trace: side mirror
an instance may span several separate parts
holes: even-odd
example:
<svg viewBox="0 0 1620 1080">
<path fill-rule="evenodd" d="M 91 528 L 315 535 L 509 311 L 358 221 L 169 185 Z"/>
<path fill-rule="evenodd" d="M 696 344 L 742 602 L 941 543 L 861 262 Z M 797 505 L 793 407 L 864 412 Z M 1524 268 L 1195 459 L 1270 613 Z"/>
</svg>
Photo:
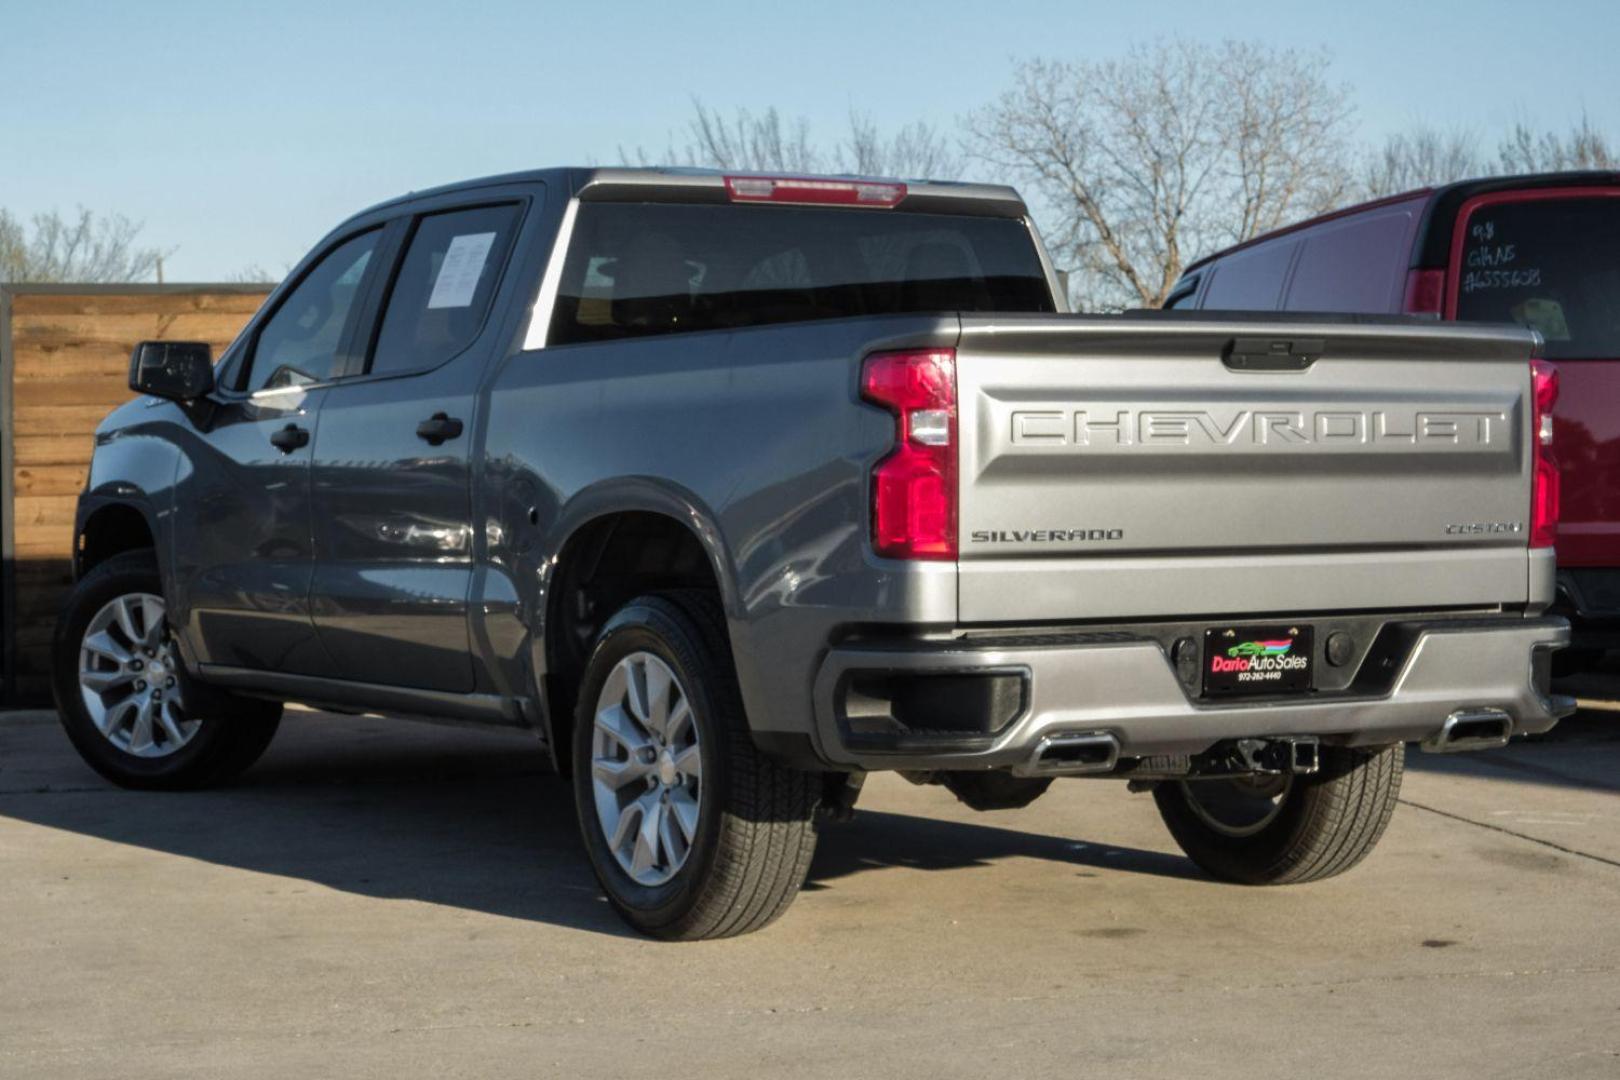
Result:
<svg viewBox="0 0 1620 1080">
<path fill-rule="evenodd" d="M 178 401 L 198 400 L 214 389 L 214 377 L 211 346 L 207 342 L 147 341 L 137 345 L 132 353 L 129 371 L 129 386 L 135 392 Z"/>
</svg>

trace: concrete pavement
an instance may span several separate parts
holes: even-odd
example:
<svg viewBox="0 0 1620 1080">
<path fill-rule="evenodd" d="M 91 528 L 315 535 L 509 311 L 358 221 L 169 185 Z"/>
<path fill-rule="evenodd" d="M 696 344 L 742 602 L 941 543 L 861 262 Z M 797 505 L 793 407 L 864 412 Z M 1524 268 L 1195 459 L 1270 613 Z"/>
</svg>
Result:
<svg viewBox="0 0 1620 1080">
<path fill-rule="evenodd" d="M 1336 1076 L 1620 1077 L 1620 715 L 1585 717 L 1557 739 L 1474 756 L 1409 758 L 1405 802 L 1378 852 L 1350 875 L 1317 885 L 1259 891 L 1211 883 L 1176 853 L 1147 796 L 1129 796 L 1118 782 L 1062 781 L 1028 810 L 976 816 L 942 790 L 875 778 L 854 824 L 828 828 L 806 891 L 780 923 L 751 938 L 676 947 L 630 937 L 599 898 L 576 841 L 567 792 L 525 737 L 293 712 L 264 761 L 229 790 L 175 795 L 119 792 L 82 766 L 47 713 L 0 717 L 0 1077 L 568 1076 L 757 1077 Z"/>
</svg>

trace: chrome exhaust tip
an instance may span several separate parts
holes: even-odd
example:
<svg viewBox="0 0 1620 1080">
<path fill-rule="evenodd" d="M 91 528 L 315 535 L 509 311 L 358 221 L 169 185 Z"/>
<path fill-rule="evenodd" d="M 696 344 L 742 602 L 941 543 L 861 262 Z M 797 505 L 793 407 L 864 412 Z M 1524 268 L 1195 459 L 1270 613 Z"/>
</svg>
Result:
<svg viewBox="0 0 1620 1080">
<path fill-rule="evenodd" d="M 1436 753 L 1462 752 L 1499 747 L 1507 744 L 1513 732 L 1513 721 L 1510 715 L 1502 710 L 1491 708 L 1457 710 L 1448 717 L 1438 732 L 1419 743 L 1423 750 Z"/>
<path fill-rule="evenodd" d="M 1109 773 L 1117 767 L 1120 747 L 1116 736 L 1106 732 L 1061 732 L 1044 736 L 1039 740 L 1026 763 L 1012 770 L 1017 776 L 1055 776 Z"/>
</svg>

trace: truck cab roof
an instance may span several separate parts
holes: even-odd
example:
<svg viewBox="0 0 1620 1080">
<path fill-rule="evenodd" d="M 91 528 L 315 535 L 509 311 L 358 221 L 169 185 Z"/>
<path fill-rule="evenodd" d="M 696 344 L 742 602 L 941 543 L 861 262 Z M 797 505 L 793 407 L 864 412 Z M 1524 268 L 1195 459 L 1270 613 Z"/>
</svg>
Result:
<svg viewBox="0 0 1620 1080">
<path fill-rule="evenodd" d="M 897 196 L 888 206 L 910 211 L 1016 218 L 1026 217 L 1029 209 L 1017 191 L 1009 186 L 953 181 L 858 176 L 851 174 L 798 174 L 741 169 L 729 170 L 683 167 L 553 167 L 474 178 L 411 192 L 377 204 L 354 216 L 360 217 L 421 199 L 477 189 L 524 183 L 541 183 L 565 189 L 570 195 L 587 201 L 623 201 L 723 203 L 737 198 L 730 183 L 737 180 L 768 181 L 786 185 L 827 188 L 855 185 L 893 189 Z M 782 197 L 781 202 L 810 201 Z"/>
<path fill-rule="evenodd" d="M 1407 202 L 1421 201 L 1424 205 L 1418 240 L 1413 249 L 1411 267 L 1445 265 L 1452 243 L 1452 227 L 1463 203 L 1476 196 L 1494 192 L 1574 187 L 1620 187 L 1620 171 L 1591 170 L 1541 173 L 1468 179 L 1441 185 L 1422 187 L 1345 207 L 1279 228 L 1199 258 L 1184 269 L 1183 278 L 1236 253 L 1331 222 L 1352 217 Z"/>
</svg>

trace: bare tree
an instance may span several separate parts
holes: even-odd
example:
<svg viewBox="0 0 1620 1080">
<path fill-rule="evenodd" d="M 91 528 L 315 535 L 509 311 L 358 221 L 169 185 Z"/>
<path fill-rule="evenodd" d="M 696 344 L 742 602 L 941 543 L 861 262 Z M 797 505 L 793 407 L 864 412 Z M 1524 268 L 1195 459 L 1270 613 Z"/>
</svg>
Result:
<svg viewBox="0 0 1620 1080">
<path fill-rule="evenodd" d="M 73 218 L 55 212 L 33 215 L 30 230 L 4 210 L 0 210 L 0 281 L 45 283 L 54 282 L 107 283 L 141 281 L 153 276 L 168 251 L 136 245 L 143 225 L 118 214 L 99 217 L 82 207 Z"/>
<path fill-rule="evenodd" d="M 26 276 L 25 269 L 28 256 L 28 239 L 22 226 L 14 217 L 0 208 L 0 283 L 23 280 Z"/>
<path fill-rule="evenodd" d="M 934 126 L 920 120 L 906 125 L 888 137 L 869 116 L 851 111 L 846 136 L 827 145 L 813 140 L 806 117 L 786 118 L 773 106 L 760 113 L 739 108 L 731 117 L 694 99 L 694 116 L 678 146 L 673 137 L 663 152 L 655 155 L 639 147 L 630 152 L 620 147 L 619 158 L 626 163 L 646 166 L 662 164 L 770 172 L 846 172 L 868 175 L 954 179 L 962 173 L 962 160 L 949 138 Z"/>
<path fill-rule="evenodd" d="M 1473 177 L 1587 169 L 1613 169 L 1620 165 L 1620 153 L 1604 133 L 1594 128 L 1585 114 L 1566 134 L 1551 130 L 1537 131 L 1521 121 L 1500 142 L 1494 160 L 1481 153 L 1477 136 L 1468 130 L 1442 131 L 1422 126 L 1388 136 L 1381 147 L 1367 157 L 1363 170 L 1362 195 L 1372 198 Z"/>
<path fill-rule="evenodd" d="M 1565 136 L 1553 131 L 1536 133 L 1523 123 L 1518 123 L 1500 145 L 1498 153 L 1498 171 L 1504 174 L 1514 174 L 1555 171 L 1613 169 L 1620 165 L 1620 147 L 1615 147 L 1604 133 L 1593 128 L 1585 112 Z"/>
<path fill-rule="evenodd" d="M 285 273 L 279 275 L 269 271 L 258 263 L 250 263 L 226 275 L 224 280 L 231 283 L 244 284 L 256 284 L 273 285 L 279 283 L 285 277 Z"/>
<path fill-rule="evenodd" d="M 970 144 L 977 158 L 1024 183 L 1047 219 L 1049 240 L 1060 262 L 1070 263 L 1080 306 L 1090 309 L 1161 305 L 1191 256 L 1258 234 L 1334 205 L 1348 192 L 1347 143 L 1351 112 L 1344 89 L 1325 81 L 1326 57 L 1231 40 L 1214 46 L 1176 40 L 1131 49 L 1121 60 L 1075 63 L 1035 60 L 1018 65 L 1013 88 L 966 121 Z"/>
<path fill-rule="evenodd" d="M 1360 196 L 1372 199 L 1486 174 L 1492 171 L 1479 154 L 1479 139 L 1473 132 L 1463 129 L 1442 130 L 1420 125 L 1408 131 L 1390 134 L 1381 146 L 1369 154 L 1363 166 Z"/>
<path fill-rule="evenodd" d="M 808 121 L 802 117 L 786 122 L 774 106 L 759 114 L 740 108 L 730 122 L 716 109 L 707 108 L 701 101 L 694 101 L 695 116 L 690 124 L 686 158 L 718 168 L 804 172 L 817 171 L 823 156 L 810 142 Z"/>
<path fill-rule="evenodd" d="M 901 127 L 890 137 L 885 137 L 869 116 L 851 111 L 849 118 L 849 132 L 845 141 L 836 148 L 835 155 L 840 170 L 868 176 L 885 176 L 905 178 L 956 179 L 962 175 L 964 164 L 951 139 L 934 126 L 922 121 L 915 121 Z"/>
<path fill-rule="evenodd" d="M 1236 165 L 1217 166 L 1217 175 L 1224 173 L 1239 186 L 1242 212 L 1233 232 L 1235 240 L 1244 240 L 1339 203 L 1351 187 L 1345 166 L 1353 113 L 1345 88 L 1328 83 L 1323 74 L 1331 62 L 1325 53 L 1305 54 L 1290 50 L 1275 52 L 1260 43 L 1227 41 L 1197 62 L 1214 61 L 1205 78 L 1213 73 L 1221 114 L 1217 119 L 1217 134 Z"/>
</svg>

